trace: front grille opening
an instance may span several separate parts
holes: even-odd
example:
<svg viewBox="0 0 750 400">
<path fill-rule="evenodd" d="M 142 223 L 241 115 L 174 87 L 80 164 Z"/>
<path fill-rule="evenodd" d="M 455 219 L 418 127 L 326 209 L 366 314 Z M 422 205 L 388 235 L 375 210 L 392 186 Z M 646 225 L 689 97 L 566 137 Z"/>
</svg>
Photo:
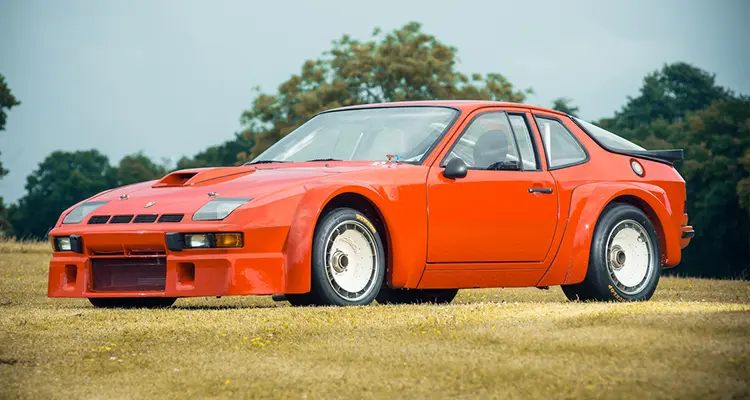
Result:
<svg viewBox="0 0 750 400">
<path fill-rule="evenodd" d="M 162 256 L 152 258 L 122 259 L 92 259 L 93 286 L 91 290 L 99 292 L 131 292 L 164 291 L 166 282 L 166 260 Z"/>
<path fill-rule="evenodd" d="M 135 256 L 162 256 L 166 255 L 166 251 L 156 250 L 130 250 L 128 255 Z"/>
<path fill-rule="evenodd" d="M 184 214 L 164 214 L 159 217 L 158 222 L 161 223 L 174 223 L 181 222 L 181 221 L 184 216 Z"/>
<path fill-rule="evenodd" d="M 122 251 L 109 251 L 95 250 L 97 251 L 92 251 L 92 255 L 97 256 L 123 256 L 125 253 Z"/>
<path fill-rule="evenodd" d="M 133 223 L 151 223 L 155 222 L 158 216 L 157 214 L 142 214 L 138 215 L 134 218 Z"/>
<path fill-rule="evenodd" d="M 123 224 L 128 223 L 133 219 L 133 215 L 116 215 L 111 218 L 111 219 L 109 223 L 112 224 Z"/>
<path fill-rule="evenodd" d="M 109 221 L 110 217 L 109 215 L 97 215 L 93 216 L 89 219 L 88 224 L 105 224 Z"/>
</svg>

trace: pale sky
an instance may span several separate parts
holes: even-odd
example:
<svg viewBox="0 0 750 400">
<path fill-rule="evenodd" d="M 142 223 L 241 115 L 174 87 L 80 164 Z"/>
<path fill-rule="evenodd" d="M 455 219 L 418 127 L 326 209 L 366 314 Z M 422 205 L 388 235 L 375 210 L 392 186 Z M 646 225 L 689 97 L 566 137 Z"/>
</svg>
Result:
<svg viewBox="0 0 750 400">
<path fill-rule="evenodd" d="M 644 75 L 670 62 L 686 61 L 716 74 L 719 83 L 741 93 L 750 94 L 750 0 L 554 1 L 375 1 L 329 0 L 303 1 L 56 1 L 0 0 L 0 71 L 22 105 L 10 110 L 6 131 L 0 133 L 0 157 L 10 174 L 0 181 L 0 194 L 8 203 L 23 195 L 26 178 L 51 151 L 98 148 L 115 164 L 124 155 L 142 150 L 156 160 L 180 158 L 231 138 L 240 129 L 239 116 L 252 103 L 254 85 L 272 93 L 280 83 L 299 71 L 303 61 L 317 56 L 344 33 L 366 40 L 376 25 L 388 32 L 413 20 L 423 23 L 423 30 L 458 49 L 461 72 L 501 72 L 518 88 L 532 87 L 536 93 L 527 102 L 548 107 L 555 97 L 571 97 L 585 119 L 610 116 L 631 96 L 636 96 Z"/>
</svg>

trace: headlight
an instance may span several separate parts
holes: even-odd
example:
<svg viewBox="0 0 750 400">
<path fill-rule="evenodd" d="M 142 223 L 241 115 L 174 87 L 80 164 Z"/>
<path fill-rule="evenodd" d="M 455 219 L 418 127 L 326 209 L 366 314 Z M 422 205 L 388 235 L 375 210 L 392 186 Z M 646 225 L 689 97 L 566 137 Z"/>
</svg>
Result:
<svg viewBox="0 0 750 400">
<path fill-rule="evenodd" d="M 53 247 L 54 251 L 68 252 L 83 253 L 83 248 L 81 236 L 77 235 L 69 235 L 71 236 L 56 237 L 52 238 Z"/>
<path fill-rule="evenodd" d="M 92 201 L 83 203 L 79 206 L 72 210 L 69 214 L 64 217 L 63 222 L 65 224 L 70 224 L 79 223 L 83 221 L 87 216 L 98 208 L 107 203 L 109 201 Z"/>
<path fill-rule="evenodd" d="M 239 248 L 243 246 L 243 239 L 241 233 L 186 233 L 183 240 L 184 248 L 188 248 L 192 249 L 199 248 Z"/>
<path fill-rule="evenodd" d="M 251 198 L 218 198 L 210 201 L 202 207 L 193 215 L 192 220 L 197 221 L 224 220 L 224 219 L 237 208 L 253 199 Z"/>
<path fill-rule="evenodd" d="M 59 237 L 57 238 L 56 239 L 56 247 L 58 251 L 71 251 L 71 244 L 70 237 Z"/>
</svg>

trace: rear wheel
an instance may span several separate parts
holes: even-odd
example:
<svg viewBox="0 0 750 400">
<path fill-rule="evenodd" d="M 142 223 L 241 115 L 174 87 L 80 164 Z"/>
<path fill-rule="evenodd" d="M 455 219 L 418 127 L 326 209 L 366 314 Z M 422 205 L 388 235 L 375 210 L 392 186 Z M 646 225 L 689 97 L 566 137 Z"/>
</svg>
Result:
<svg viewBox="0 0 750 400">
<path fill-rule="evenodd" d="M 89 302 L 96 308 L 164 308 L 169 307 L 175 303 L 176 298 L 166 297 L 145 297 L 143 298 L 88 298 Z"/>
<path fill-rule="evenodd" d="M 458 289 L 403 289 L 383 288 L 376 298 L 379 304 L 418 304 L 422 303 L 443 304 L 448 304 L 454 299 L 458 292 Z"/>
<path fill-rule="evenodd" d="M 380 290 L 385 272 L 385 259 L 383 245 L 379 234 L 372 223 L 365 215 L 351 208 L 338 208 L 328 213 L 317 225 L 313 242 L 311 288 L 311 293 L 290 298 L 291 305 L 319 305 L 348 306 L 367 305 L 373 301 Z"/>
<path fill-rule="evenodd" d="M 561 287 L 569 300 L 628 301 L 642 301 L 650 299 L 655 291 L 661 273 L 659 240 L 653 225 L 647 216 L 638 208 L 625 204 L 616 203 L 607 207 L 597 223 L 594 233 L 587 273 L 583 282 L 573 285 L 566 285 Z"/>
</svg>

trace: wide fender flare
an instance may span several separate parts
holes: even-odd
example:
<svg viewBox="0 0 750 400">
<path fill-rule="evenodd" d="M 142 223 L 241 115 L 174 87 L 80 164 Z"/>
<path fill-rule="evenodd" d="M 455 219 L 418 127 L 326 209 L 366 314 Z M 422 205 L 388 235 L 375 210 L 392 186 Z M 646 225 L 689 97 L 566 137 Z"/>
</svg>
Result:
<svg viewBox="0 0 750 400">
<path fill-rule="evenodd" d="M 285 293 L 308 293 L 311 288 L 311 266 L 312 246 L 316 224 L 326 204 L 338 195 L 346 193 L 353 193 L 361 195 L 368 199 L 378 210 L 383 210 L 388 196 L 384 193 L 369 185 L 364 185 L 360 182 L 344 182 L 338 181 L 334 183 L 319 183 L 306 185 L 304 194 L 298 204 L 297 209 L 291 224 L 285 248 Z M 385 224 L 389 225 L 387 216 L 383 215 Z"/>
<path fill-rule="evenodd" d="M 680 260 L 681 255 L 679 237 L 676 226 L 672 223 L 672 208 L 668 197 L 663 189 L 656 185 L 636 183 L 597 183 L 578 186 L 574 190 L 571 197 L 571 204 L 566 237 L 573 237 L 567 245 L 571 247 L 567 271 L 564 280 L 564 284 L 572 284 L 579 283 L 584 280 L 587 272 L 593 235 L 597 222 L 605 207 L 618 198 L 626 196 L 639 199 L 646 213 L 652 221 L 659 236 L 662 262 L 667 265 L 676 265 Z M 563 245 L 567 243 L 564 238 Z"/>
</svg>

